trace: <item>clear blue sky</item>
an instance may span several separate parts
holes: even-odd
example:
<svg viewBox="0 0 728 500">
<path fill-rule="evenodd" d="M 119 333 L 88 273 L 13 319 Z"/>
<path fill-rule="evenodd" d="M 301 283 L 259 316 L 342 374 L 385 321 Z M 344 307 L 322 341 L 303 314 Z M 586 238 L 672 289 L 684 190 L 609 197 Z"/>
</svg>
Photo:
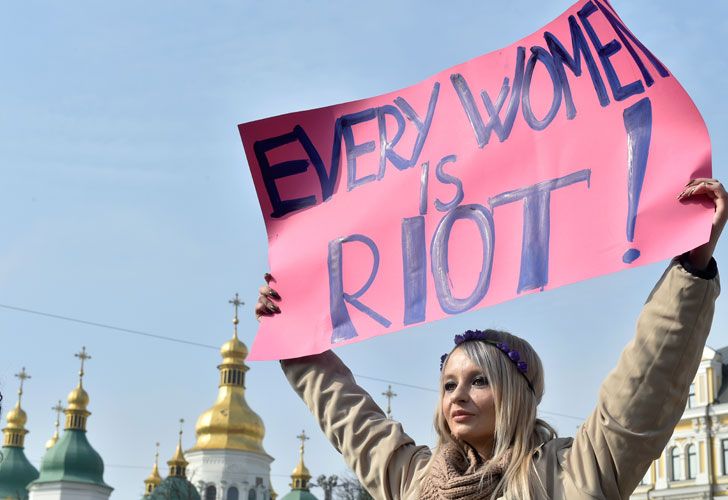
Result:
<svg viewBox="0 0 728 500">
<path fill-rule="evenodd" d="M 558 16 L 571 1 L 459 2 L 404 1 L 400 2 L 140 2 L 18 2 L 4 6 L 0 29 L 0 303 L 220 346 L 231 334 L 229 298 L 237 291 L 252 306 L 261 275 L 267 268 L 265 231 L 236 128 L 239 122 L 366 97 L 401 88 L 472 57 L 510 44 Z M 24 406 L 29 415 L 26 453 L 38 464 L 53 425 L 52 405 L 75 385 L 78 365 L 73 355 L 84 344 L 94 358 L 87 365 L 86 385 L 91 397 L 88 437 L 107 463 L 106 478 L 119 499 L 140 497 L 158 440 L 164 461 L 172 455 L 178 417 L 187 419 L 185 446 L 192 446 L 194 421 L 216 398 L 218 351 L 166 342 L 0 308 L 0 383 L 7 409 L 15 402 L 16 380 L 11 376 L 24 365 L 33 378 L 27 382 Z M 494 326 L 509 329 L 530 339 L 542 355 L 547 369 L 547 393 L 542 410 L 583 417 L 592 410 L 600 383 L 631 336 L 638 309 L 665 265 L 658 264 L 570 286 L 338 350 L 355 373 L 435 388 L 439 355 L 450 347 L 452 334 L 468 327 Z M 728 4 L 722 0 L 703 1 L 693 7 L 684 1 L 613 1 L 628 26 L 659 56 L 692 96 L 706 121 L 713 140 L 715 176 L 728 180 L 727 58 L 723 45 L 728 34 Z M 275 459 L 272 470 L 275 489 L 284 494 L 297 457 L 296 435 L 304 428 L 311 435 L 306 462 L 314 476 L 343 472 L 344 465 L 285 382 L 276 362 L 251 364 L 247 400 L 266 422 L 265 448 Z M 433 393 L 395 385 L 394 413 L 418 442 L 432 443 Z M 718 347 L 728 344 L 728 317 L 721 299 L 709 344 Z M 250 345 L 257 326 L 247 305 L 241 324 L 242 338 Z M 579 420 L 544 414 L 563 434 L 571 434 Z M 387 384 L 362 378 L 361 383 L 375 395 L 385 390 Z M 719 261 L 728 258 L 725 244 L 718 251 Z"/>
</svg>

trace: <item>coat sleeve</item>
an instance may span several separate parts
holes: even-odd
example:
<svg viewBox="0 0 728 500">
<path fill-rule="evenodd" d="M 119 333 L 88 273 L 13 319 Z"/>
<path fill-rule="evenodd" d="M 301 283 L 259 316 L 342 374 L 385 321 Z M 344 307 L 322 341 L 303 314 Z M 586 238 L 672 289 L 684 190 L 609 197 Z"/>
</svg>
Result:
<svg viewBox="0 0 728 500">
<path fill-rule="evenodd" d="M 596 408 L 579 431 L 567 456 L 563 471 L 579 491 L 594 498 L 628 499 L 652 462 L 660 456 L 684 410 L 690 385 L 695 375 L 712 322 L 715 301 L 720 290 L 718 277 L 705 279 L 689 273 L 677 261 L 673 261 L 650 294 L 638 319 L 635 338 L 626 346 L 615 368 L 602 384 Z"/>
<path fill-rule="evenodd" d="M 356 474 L 364 486 L 375 499 L 395 499 L 408 497 L 418 481 L 414 479 L 423 471 L 431 456 L 429 448 L 415 445 L 414 441 L 405 433 L 399 423 L 388 418 L 365 390 L 357 385 L 350 371 L 332 351 L 317 355 L 282 361 L 281 365 L 289 382 L 308 407 L 329 440 L 343 456 L 346 463 Z"/>
</svg>

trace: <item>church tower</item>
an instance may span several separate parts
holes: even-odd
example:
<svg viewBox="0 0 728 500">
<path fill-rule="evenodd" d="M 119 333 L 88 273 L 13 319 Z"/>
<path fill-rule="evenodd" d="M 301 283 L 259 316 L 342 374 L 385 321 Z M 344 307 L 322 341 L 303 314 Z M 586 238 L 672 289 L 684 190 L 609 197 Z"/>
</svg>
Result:
<svg viewBox="0 0 728 500">
<path fill-rule="evenodd" d="M 3 430 L 3 443 L 1 451 L 2 457 L 0 461 L 0 499 L 11 498 L 21 500 L 26 500 L 28 496 L 27 485 L 38 477 L 38 471 L 27 459 L 24 452 L 24 443 L 25 437 L 28 432 L 25 427 L 27 416 L 21 405 L 24 381 L 30 378 L 24 368 L 15 376 L 20 379 L 17 404 L 7 415 L 7 425 Z"/>
<path fill-rule="evenodd" d="M 229 302 L 234 306 L 233 337 L 222 345 L 220 352 L 222 361 L 218 368 L 220 372 L 218 395 L 214 404 L 198 418 L 196 426 L 197 444 L 187 452 L 190 480 L 202 491 L 202 500 L 269 500 L 271 496 L 270 467 L 273 458 L 266 453 L 262 445 L 265 429 L 261 418 L 251 410 L 245 399 L 245 376 L 249 369 L 244 362 L 249 350 L 238 338 L 238 308 L 242 304 L 237 294 Z"/>
<path fill-rule="evenodd" d="M 53 434 L 51 438 L 47 441 L 45 446 L 47 450 L 54 446 L 58 442 L 59 436 L 60 418 L 60 414 L 64 412 L 65 410 L 61 403 L 60 399 L 54 407 L 50 408 L 56 412 L 55 429 Z"/>
<path fill-rule="evenodd" d="M 148 498 L 153 493 L 156 488 L 162 481 L 158 466 L 159 454 L 159 443 L 156 443 L 157 450 L 155 454 L 155 462 L 152 471 L 148 477 L 144 480 L 145 488 L 145 494 L 144 499 Z"/>
<path fill-rule="evenodd" d="M 291 491 L 281 498 L 281 500 L 318 500 L 309 490 L 309 483 L 311 475 L 304 462 L 304 453 L 305 441 L 309 439 L 306 435 L 304 430 L 297 438 L 301 441 L 299 452 L 299 461 L 291 475 Z"/>
<path fill-rule="evenodd" d="M 78 386 L 69 393 L 66 407 L 64 411 L 66 419 L 63 433 L 57 441 L 48 448 L 41 462 L 40 477 L 29 485 L 29 500 L 108 500 L 113 489 L 103 481 L 104 464 L 102 458 L 93 448 L 87 439 L 86 432 L 87 419 L 91 414 L 88 410 L 89 396 L 83 386 L 84 364 L 86 360 L 91 359 L 84 347 L 81 352 L 75 355 L 81 362 Z"/>
<path fill-rule="evenodd" d="M 144 500 L 200 500 L 200 496 L 192 483 L 188 480 L 187 471 L 188 462 L 186 459 L 182 450 L 182 427 L 184 420 L 180 418 L 180 427 L 178 443 L 174 454 L 171 459 L 166 463 L 169 465 L 169 475 L 150 491 L 141 498 Z M 153 476 L 157 468 L 156 463 L 152 474 Z M 144 483 L 148 485 L 149 478 Z"/>
</svg>

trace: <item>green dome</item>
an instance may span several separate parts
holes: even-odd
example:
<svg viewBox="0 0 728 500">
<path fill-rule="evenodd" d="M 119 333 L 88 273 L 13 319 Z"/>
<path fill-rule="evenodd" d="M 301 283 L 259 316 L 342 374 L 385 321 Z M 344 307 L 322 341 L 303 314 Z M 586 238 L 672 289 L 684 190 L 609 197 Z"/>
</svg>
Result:
<svg viewBox="0 0 728 500">
<path fill-rule="evenodd" d="M 143 497 L 144 500 L 202 500 L 195 487 L 186 478 L 180 477 L 167 477 L 156 487 L 152 493 Z"/>
<path fill-rule="evenodd" d="M 41 483 L 57 481 L 73 481 L 94 484 L 101 486 L 109 487 L 103 480 L 104 465 L 101 457 L 92 447 L 87 439 L 85 431 L 72 429 L 67 429 L 54 446 L 47 451 L 42 460 L 41 465 L 40 476 L 34 483 Z"/>
<path fill-rule="evenodd" d="M 319 500 L 307 490 L 296 489 L 291 491 L 279 500 Z"/>
<path fill-rule="evenodd" d="M 8 498 L 26 500 L 28 496 L 27 486 L 39 476 L 37 469 L 28 461 L 22 448 L 5 446 L 1 451 L 3 459 L 0 462 L 0 499 Z"/>
</svg>

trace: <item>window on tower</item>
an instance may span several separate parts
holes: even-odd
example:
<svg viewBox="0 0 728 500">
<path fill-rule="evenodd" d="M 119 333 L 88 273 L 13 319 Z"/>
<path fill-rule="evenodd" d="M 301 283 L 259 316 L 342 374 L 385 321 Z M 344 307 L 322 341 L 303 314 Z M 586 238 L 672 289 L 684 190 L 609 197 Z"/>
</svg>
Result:
<svg viewBox="0 0 728 500">
<path fill-rule="evenodd" d="M 205 488 L 204 495 L 204 500 L 216 500 L 216 488 L 214 485 L 210 485 Z"/>
</svg>

